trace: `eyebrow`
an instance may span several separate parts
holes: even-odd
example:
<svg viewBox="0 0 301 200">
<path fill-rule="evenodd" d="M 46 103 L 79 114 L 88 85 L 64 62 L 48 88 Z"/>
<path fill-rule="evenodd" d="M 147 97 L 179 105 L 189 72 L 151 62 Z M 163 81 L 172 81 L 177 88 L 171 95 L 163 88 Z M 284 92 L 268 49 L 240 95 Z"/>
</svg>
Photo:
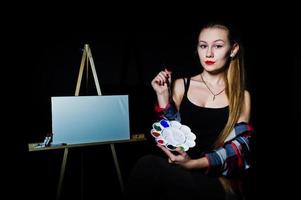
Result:
<svg viewBox="0 0 301 200">
<path fill-rule="evenodd" d="M 212 41 L 214 42 L 225 42 L 225 41 L 221 39 L 217 39 L 217 40 Z M 200 39 L 199 43 L 203 42 L 206 43 L 208 42 L 201 40 Z"/>
</svg>

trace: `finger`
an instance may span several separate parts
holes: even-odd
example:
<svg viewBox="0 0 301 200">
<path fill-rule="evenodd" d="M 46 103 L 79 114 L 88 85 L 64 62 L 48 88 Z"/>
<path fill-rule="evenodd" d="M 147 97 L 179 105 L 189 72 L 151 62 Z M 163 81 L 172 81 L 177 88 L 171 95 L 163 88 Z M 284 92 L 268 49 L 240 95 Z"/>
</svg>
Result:
<svg viewBox="0 0 301 200">
<path fill-rule="evenodd" d="M 174 150 L 177 150 L 175 151 L 182 155 L 186 155 L 186 153 L 183 147 L 178 147 Z"/>
<path fill-rule="evenodd" d="M 169 76 L 167 77 L 171 77 L 172 73 L 172 71 L 166 68 L 165 68 L 164 72 Z"/>
<path fill-rule="evenodd" d="M 160 80 L 166 81 L 168 77 L 168 75 L 164 72 L 159 73 L 158 76 L 162 79 Z"/>
<path fill-rule="evenodd" d="M 165 80 L 162 76 L 158 75 L 157 75 L 154 80 L 154 84 L 155 83 L 159 85 L 162 85 L 163 84 Z"/>
<path fill-rule="evenodd" d="M 158 147 L 162 149 L 165 154 L 173 161 L 175 161 L 175 155 L 169 150 L 163 146 L 161 145 L 157 145 Z"/>
<path fill-rule="evenodd" d="M 154 79 L 154 83 L 160 85 L 161 85 L 162 79 L 158 76 Z"/>
<path fill-rule="evenodd" d="M 160 85 L 160 86 L 164 84 L 165 80 L 164 76 L 160 74 L 159 74 L 154 78 L 154 82 L 159 85 Z"/>
<path fill-rule="evenodd" d="M 165 80 L 168 85 L 169 86 L 171 82 L 171 71 L 167 71 L 169 70 L 165 68 L 164 73 L 166 78 L 165 79 Z"/>
</svg>

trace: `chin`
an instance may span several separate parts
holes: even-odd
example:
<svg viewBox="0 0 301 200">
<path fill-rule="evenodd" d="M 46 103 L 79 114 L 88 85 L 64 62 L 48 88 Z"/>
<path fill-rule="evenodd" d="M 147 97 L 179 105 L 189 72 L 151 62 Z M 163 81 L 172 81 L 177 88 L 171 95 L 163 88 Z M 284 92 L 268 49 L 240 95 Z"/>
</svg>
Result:
<svg viewBox="0 0 301 200">
<path fill-rule="evenodd" d="M 217 74 L 223 72 L 224 72 L 224 68 L 220 68 L 208 67 L 204 67 L 204 71 L 205 70 L 210 73 L 213 74 Z"/>
</svg>

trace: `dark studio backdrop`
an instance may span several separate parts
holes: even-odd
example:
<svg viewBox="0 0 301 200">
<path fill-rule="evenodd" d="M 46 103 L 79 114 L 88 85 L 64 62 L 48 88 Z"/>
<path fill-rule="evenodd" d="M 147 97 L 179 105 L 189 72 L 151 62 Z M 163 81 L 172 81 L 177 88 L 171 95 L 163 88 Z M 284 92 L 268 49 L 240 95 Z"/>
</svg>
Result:
<svg viewBox="0 0 301 200">
<path fill-rule="evenodd" d="M 51 131 L 51 117 L 50 96 L 74 96 L 76 82 L 84 44 L 90 45 L 100 84 L 102 95 L 129 94 L 131 134 L 142 133 L 148 134 L 155 117 L 153 110 L 156 100 L 150 82 L 157 73 L 166 67 L 172 70 L 174 78 L 193 75 L 199 72 L 201 68 L 195 53 L 196 43 L 199 27 L 211 17 L 206 14 L 197 14 L 183 15 L 171 12 L 162 17 L 142 13 L 137 14 L 133 13 L 108 20 L 104 16 L 100 15 L 92 21 L 79 20 L 67 16 L 62 20 L 49 18 L 41 23 L 31 23 L 31 17 L 22 27 L 17 29 L 20 37 L 13 36 L 19 45 L 16 51 L 21 54 L 23 65 L 18 67 L 20 84 L 9 91 L 15 94 L 16 88 L 22 100 L 13 103 L 17 109 L 19 125 L 16 130 L 21 129 L 20 144 L 16 149 L 20 159 L 13 161 L 15 174 L 14 179 L 9 184 L 31 199 L 54 199 L 58 180 L 62 156 L 62 151 L 27 152 L 27 144 L 42 141 L 46 133 Z M 247 12 L 238 17 L 224 13 L 216 15 L 234 23 L 240 28 L 245 49 L 247 84 L 252 96 L 252 123 L 256 131 L 254 137 L 254 165 L 249 192 L 250 199 L 257 198 L 259 194 L 267 196 L 281 194 L 280 189 L 287 188 L 287 195 L 291 194 L 293 187 L 283 184 L 282 180 L 295 173 L 274 173 L 274 171 L 287 171 L 284 159 L 294 159 L 296 131 L 296 112 L 297 98 L 292 98 L 288 104 L 284 93 L 289 92 L 296 95 L 294 85 L 286 84 L 290 77 L 294 77 L 285 66 L 301 63 L 296 57 L 286 61 L 280 57 L 279 39 L 287 36 L 286 32 L 281 29 L 282 19 L 267 17 L 263 14 L 250 17 Z M 70 149 L 63 188 L 62 197 L 66 199 L 90 199 L 120 196 L 118 181 L 108 145 Z M 158 153 L 151 140 L 139 143 L 115 145 L 124 179 L 128 177 L 131 168 L 140 156 L 152 151 Z M 96 95 L 91 70 L 88 78 L 84 77 L 80 95 Z M 283 144 L 283 137 L 288 134 L 292 145 Z M 274 189 L 267 189 L 264 185 L 269 185 Z M 276 175 L 278 182 L 273 181 Z"/>
</svg>

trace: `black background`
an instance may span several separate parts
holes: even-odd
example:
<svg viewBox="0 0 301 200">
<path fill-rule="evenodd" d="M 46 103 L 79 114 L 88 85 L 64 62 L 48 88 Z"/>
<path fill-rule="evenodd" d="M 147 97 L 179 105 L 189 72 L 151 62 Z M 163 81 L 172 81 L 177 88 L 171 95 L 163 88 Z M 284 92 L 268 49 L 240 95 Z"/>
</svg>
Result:
<svg viewBox="0 0 301 200">
<path fill-rule="evenodd" d="M 15 18 L 5 22 L 3 49 L 7 54 L 3 67 L 3 112 L 5 120 L 3 127 L 4 143 L 5 173 L 9 177 L 6 183 L 10 195 L 20 195 L 33 199 L 54 199 L 56 190 L 62 155 L 62 151 L 36 152 L 28 152 L 27 143 L 42 141 L 46 133 L 51 130 L 50 111 L 50 96 L 74 95 L 77 76 L 84 44 L 89 43 L 103 94 L 130 94 L 131 133 L 148 133 L 154 118 L 153 111 L 155 95 L 150 85 L 151 79 L 165 66 L 171 68 L 175 77 L 185 76 L 199 72 L 199 66 L 195 54 L 195 42 L 201 24 L 214 17 L 226 19 L 238 25 L 241 29 L 245 50 L 248 87 L 252 96 L 252 122 L 255 128 L 254 154 L 255 160 L 249 197 L 254 198 L 284 195 L 290 197 L 296 189 L 290 181 L 298 176 L 295 153 L 299 144 L 297 125 L 297 117 L 300 113 L 300 90 L 297 84 L 300 59 L 295 15 L 286 8 L 274 10 L 269 7 L 264 8 L 257 5 L 246 5 L 236 9 L 230 5 L 178 5 L 175 9 L 173 4 L 164 7 L 147 4 L 138 8 L 118 6 L 98 6 L 96 10 L 92 5 L 88 4 L 81 9 L 45 5 L 38 9 L 19 9 L 4 18 L 8 20 L 13 14 Z M 85 199 L 104 198 L 104 194 L 119 197 L 119 188 L 109 147 L 105 146 L 72 149 L 69 156 L 62 196 L 67 199 Z M 120 158 L 120 163 L 126 179 L 132 165 L 139 156 L 154 150 L 151 141 L 133 144 L 119 144 L 116 148 Z M 91 75 L 87 87 L 82 88 L 82 95 L 96 94 Z M 288 11 L 290 15 L 283 15 L 284 10 Z M 245 11 L 248 6 L 253 9 Z"/>
</svg>

